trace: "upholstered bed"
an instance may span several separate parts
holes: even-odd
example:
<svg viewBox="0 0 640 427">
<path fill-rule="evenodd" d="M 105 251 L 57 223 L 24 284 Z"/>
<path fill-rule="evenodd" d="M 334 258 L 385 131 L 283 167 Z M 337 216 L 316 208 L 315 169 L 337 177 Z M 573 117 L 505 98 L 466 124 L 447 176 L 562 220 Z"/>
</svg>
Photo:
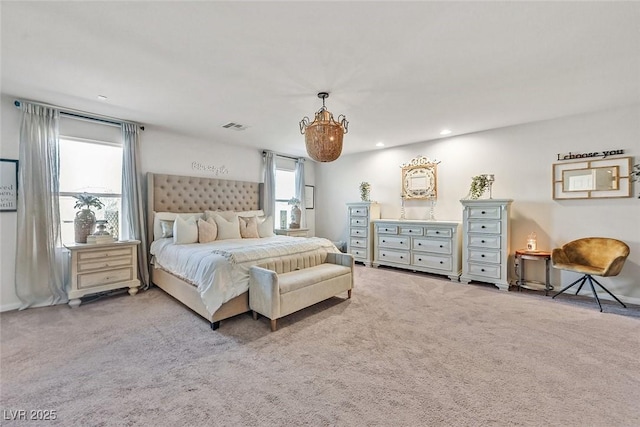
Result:
<svg viewBox="0 0 640 427">
<path fill-rule="evenodd" d="M 249 266 L 269 261 L 287 262 L 294 259 L 299 262 L 301 258 L 317 256 L 318 252 L 336 252 L 335 246 L 325 239 L 314 238 L 309 239 L 280 236 L 260 238 L 225 239 L 202 243 L 184 244 L 161 234 L 159 224 L 163 218 L 173 215 L 180 224 L 177 217 L 185 218 L 193 215 L 197 217 L 206 212 L 210 214 L 229 212 L 259 212 L 262 204 L 261 190 L 263 186 L 258 183 L 207 178 L 147 173 L 148 215 L 148 235 L 150 244 L 150 276 L 153 283 L 209 321 L 213 330 L 218 328 L 221 320 L 249 311 L 248 292 Z M 179 262 L 185 262 L 191 264 L 186 267 Z"/>
</svg>

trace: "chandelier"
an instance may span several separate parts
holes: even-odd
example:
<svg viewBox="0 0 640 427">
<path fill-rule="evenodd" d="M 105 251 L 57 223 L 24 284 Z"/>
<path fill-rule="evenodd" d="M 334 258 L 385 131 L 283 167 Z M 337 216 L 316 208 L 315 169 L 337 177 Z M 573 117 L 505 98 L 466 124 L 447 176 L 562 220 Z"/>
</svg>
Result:
<svg viewBox="0 0 640 427">
<path fill-rule="evenodd" d="M 321 162 L 330 162 L 336 160 L 341 154 L 343 142 L 343 135 L 348 132 L 348 122 L 344 115 L 339 115 L 337 123 L 334 119 L 332 113 L 327 110 L 325 104 L 325 99 L 329 96 L 329 92 L 320 92 L 317 96 L 322 99 L 323 104 L 321 109 L 315 113 L 314 121 L 310 123 L 310 119 L 305 116 L 300 122 L 300 132 L 305 135 L 305 142 L 307 152 L 312 159 Z"/>
</svg>

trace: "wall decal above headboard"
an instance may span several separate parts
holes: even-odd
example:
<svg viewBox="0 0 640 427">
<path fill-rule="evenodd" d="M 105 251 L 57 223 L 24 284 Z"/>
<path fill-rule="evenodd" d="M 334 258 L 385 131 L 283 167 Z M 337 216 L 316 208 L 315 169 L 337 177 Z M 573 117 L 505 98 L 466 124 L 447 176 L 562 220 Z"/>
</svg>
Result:
<svg viewBox="0 0 640 427">
<path fill-rule="evenodd" d="M 208 172 L 216 176 L 228 174 L 229 172 L 225 165 L 218 166 L 212 165 L 206 165 L 201 163 L 197 161 L 193 161 L 191 164 L 192 171 L 193 170 Z"/>
</svg>

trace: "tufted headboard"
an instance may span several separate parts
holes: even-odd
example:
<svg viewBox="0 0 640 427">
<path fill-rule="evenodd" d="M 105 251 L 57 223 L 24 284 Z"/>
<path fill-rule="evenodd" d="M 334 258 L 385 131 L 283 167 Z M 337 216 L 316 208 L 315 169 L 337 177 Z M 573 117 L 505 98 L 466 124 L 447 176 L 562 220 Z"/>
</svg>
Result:
<svg viewBox="0 0 640 427">
<path fill-rule="evenodd" d="M 262 208 L 262 183 L 228 180 L 212 178 L 149 173 L 147 175 L 147 197 L 148 229 L 149 243 L 153 241 L 153 234 L 154 212 L 164 212 L 187 213 L 204 212 L 205 210 L 240 211 L 256 210 Z"/>
</svg>

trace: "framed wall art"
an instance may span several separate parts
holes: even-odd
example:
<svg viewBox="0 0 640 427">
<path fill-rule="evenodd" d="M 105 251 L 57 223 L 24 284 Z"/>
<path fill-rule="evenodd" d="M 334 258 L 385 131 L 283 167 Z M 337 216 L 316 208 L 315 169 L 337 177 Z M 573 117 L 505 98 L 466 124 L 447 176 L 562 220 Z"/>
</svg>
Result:
<svg viewBox="0 0 640 427">
<path fill-rule="evenodd" d="M 314 209 L 315 207 L 314 203 L 315 199 L 315 186 L 305 185 L 305 195 L 304 193 L 305 201 L 305 208 L 308 209 Z"/>
<path fill-rule="evenodd" d="M 13 212 L 17 211 L 18 177 L 18 160 L 4 159 L 0 159 L 0 212 Z"/>
</svg>

